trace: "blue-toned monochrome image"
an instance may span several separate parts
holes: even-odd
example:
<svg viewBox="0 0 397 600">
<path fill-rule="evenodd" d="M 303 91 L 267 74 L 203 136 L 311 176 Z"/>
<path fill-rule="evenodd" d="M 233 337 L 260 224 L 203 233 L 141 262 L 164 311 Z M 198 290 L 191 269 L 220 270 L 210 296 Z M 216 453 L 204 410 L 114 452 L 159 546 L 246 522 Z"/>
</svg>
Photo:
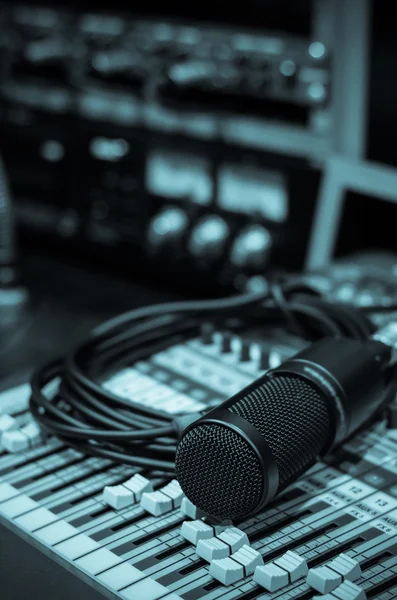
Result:
<svg viewBox="0 0 397 600">
<path fill-rule="evenodd" d="M 248 0 L 244 3 L 104 0 L 0 0 L 0 598 L 6 600 L 106 600 L 397 600 L 397 154 L 397 44 L 393 3 L 380 0 Z"/>
</svg>

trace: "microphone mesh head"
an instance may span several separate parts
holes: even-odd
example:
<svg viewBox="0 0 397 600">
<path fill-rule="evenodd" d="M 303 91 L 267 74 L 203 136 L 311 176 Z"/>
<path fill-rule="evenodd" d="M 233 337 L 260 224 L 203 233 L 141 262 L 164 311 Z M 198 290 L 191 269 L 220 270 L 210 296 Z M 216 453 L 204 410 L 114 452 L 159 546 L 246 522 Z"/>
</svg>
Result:
<svg viewBox="0 0 397 600">
<path fill-rule="evenodd" d="M 279 474 L 279 492 L 283 489 L 307 469 L 308 463 L 312 463 L 331 438 L 333 433 L 332 420 L 328 400 L 316 388 L 305 379 L 291 376 L 279 376 L 270 379 L 263 385 L 254 390 L 231 406 L 230 410 L 242 417 L 250 423 L 262 434 L 270 448 L 278 466 Z"/>
<path fill-rule="evenodd" d="M 333 421 L 327 399 L 316 388 L 303 378 L 282 375 L 266 380 L 245 394 L 236 396 L 236 401 L 228 410 L 238 414 L 256 428 L 266 440 L 277 465 L 279 473 L 279 486 L 277 492 L 281 491 L 310 467 L 324 448 L 331 442 L 333 434 Z M 234 519 L 243 518 L 258 508 L 267 472 L 263 473 L 261 464 L 252 448 L 237 432 L 222 425 L 198 422 L 180 439 L 176 455 L 176 471 L 179 482 L 186 496 L 198 507 L 205 512 L 216 517 Z"/>
<path fill-rule="evenodd" d="M 204 424 L 190 430 L 181 440 L 178 446 L 176 456 L 176 469 L 178 480 L 186 496 L 199 508 L 211 515 L 221 518 L 236 518 L 247 513 L 247 507 L 256 506 L 259 502 L 262 494 L 263 484 L 263 477 L 261 467 L 255 452 L 244 439 L 232 430 L 217 424 Z"/>
</svg>

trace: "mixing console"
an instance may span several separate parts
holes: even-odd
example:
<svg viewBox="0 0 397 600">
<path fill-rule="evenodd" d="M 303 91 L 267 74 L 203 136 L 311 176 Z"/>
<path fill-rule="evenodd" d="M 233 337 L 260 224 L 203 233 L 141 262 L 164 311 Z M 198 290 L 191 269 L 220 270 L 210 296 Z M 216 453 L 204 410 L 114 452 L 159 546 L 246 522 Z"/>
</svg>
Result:
<svg viewBox="0 0 397 600">
<path fill-rule="evenodd" d="M 27 441 L 25 450 L 12 453 L 0 449 L 0 522 L 101 592 L 104 597 L 143 600 L 214 599 L 309 600 L 316 597 L 326 600 L 397 599 L 397 434 L 381 420 L 343 445 L 333 456 L 318 464 L 287 490 L 262 513 L 242 522 L 217 523 L 202 516 L 180 493 L 177 482 L 162 478 L 102 459 L 85 456 L 54 439 Z M 208 334 L 203 338 L 170 348 L 113 376 L 102 383 L 116 394 L 175 414 L 200 410 L 218 403 L 242 388 L 264 371 L 298 349 L 298 342 L 292 338 L 277 344 L 269 339 L 267 343 L 248 342 L 224 333 Z M 29 386 L 22 386 L 0 396 L 0 415 L 14 417 L 14 427 L 26 427 L 30 420 L 28 408 Z M 113 509 L 121 484 L 130 496 L 124 508 Z M 0 444 L 7 445 L 8 432 L 4 432 Z"/>
</svg>

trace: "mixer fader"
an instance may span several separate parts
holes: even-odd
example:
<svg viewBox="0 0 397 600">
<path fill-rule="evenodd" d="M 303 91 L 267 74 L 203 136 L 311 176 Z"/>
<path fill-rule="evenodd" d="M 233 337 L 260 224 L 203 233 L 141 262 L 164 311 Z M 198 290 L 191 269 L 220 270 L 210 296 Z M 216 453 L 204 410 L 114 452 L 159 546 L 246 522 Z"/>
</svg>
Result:
<svg viewBox="0 0 397 600">
<path fill-rule="evenodd" d="M 12 417 L 13 427 L 0 432 L 0 522 L 110 598 L 153 600 L 239 599 L 284 600 L 360 600 L 367 598 L 382 600 L 397 598 L 397 434 L 386 427 L 386 421 L 379 421 L 346 443 L 326 461 L 318 463 L 260 514 L 241 522 L 222 522 L 207 518 L 184 497 L 177 481 L 96 457 L 88 457 L 50 437 L 27 442 L 25 448 L 14 453 L 4 449 L 12 432 L 29 425 L 28 386 L 23 386 L 0 396 L 0 414 L 4 424 Z M 284 352 L 292 354 L 298 349 L 285 343 L 278 346 L 248 343 L 237 336 L 209 332 L 204 338 L 171 347 L 114 375 L 103 383 L 106 388 L 122 396 L 175 414 L 198 411 L 217 404 L 251 382 Z"/>
</svg>

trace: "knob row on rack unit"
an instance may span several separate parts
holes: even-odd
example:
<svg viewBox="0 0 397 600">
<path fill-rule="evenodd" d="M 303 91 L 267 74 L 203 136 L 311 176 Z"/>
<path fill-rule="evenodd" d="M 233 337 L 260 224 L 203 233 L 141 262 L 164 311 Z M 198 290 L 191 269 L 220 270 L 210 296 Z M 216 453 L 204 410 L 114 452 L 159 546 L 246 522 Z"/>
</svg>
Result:
<svg viewBox="0 0 397 600">
<path fill-rule="evenodd" d="M 256 270 L 265 268 L 268 264 L 273 243 L 273 237 L 270 231 L 264 226 L 260 224 L 249 224 L 242 226 L 236 233 L 229 222 L 223 217 L 215 213 L 202 216 L 193 223 L 186 212 L 182 208 L 175 206 L 169 206 L 164 208 L 152 218 L 147 233 L 147 241 L 151 252 L 157 252 L 165 250 L 177 250 L 184 251 L 191 257 L 211 263 L 227 257 L 231 265 L 240 269 Z"/>
</svg>

